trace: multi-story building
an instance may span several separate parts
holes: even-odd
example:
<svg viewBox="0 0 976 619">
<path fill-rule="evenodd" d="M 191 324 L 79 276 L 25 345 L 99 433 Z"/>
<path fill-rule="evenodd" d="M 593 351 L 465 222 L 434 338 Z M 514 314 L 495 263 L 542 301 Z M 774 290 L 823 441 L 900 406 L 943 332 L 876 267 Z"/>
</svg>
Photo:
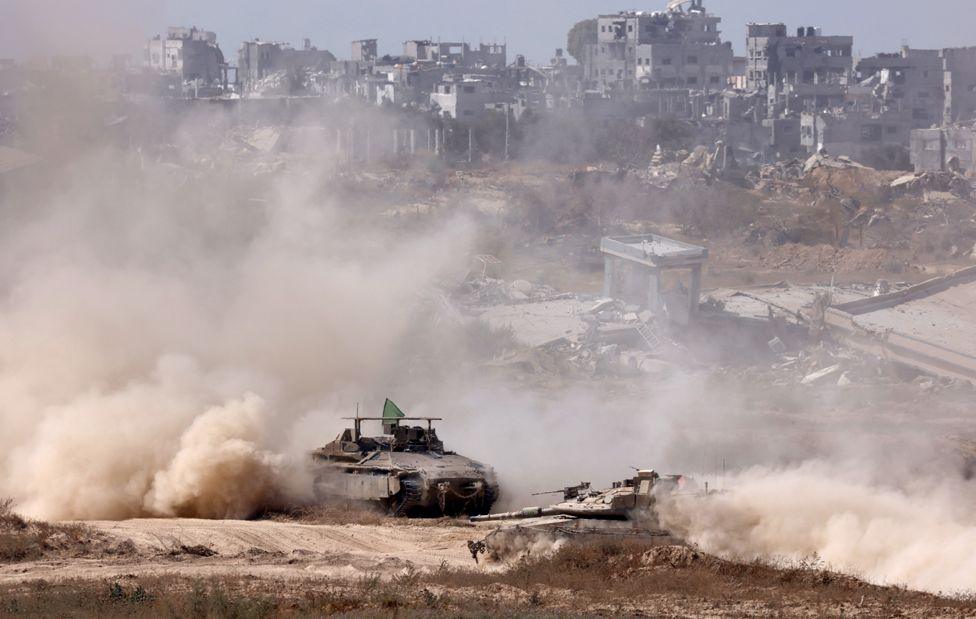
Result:
<svg viewBox="0 0 976 619">
<path fill-rule="evenodd" d="M 178 27 L 170 27 L 165 39 L 159 36 L 154 37 L 146 44 L 146 65 L 152 70 L 162 74 L 177 75 L 185 89 L 192 86 L 196 89 L 213 89 L 226 87 L 227 67 L 224 56 L 217 43 L 217 37 L 215 33 L 194 28 Z"/>
<path fill-rule="evenodd" d="M 492 110 L 504 110 L 515 102 L 513 91 L 496 81 L 487 79 L 467 78 L 460 81 L 445 81 L 437 85 L 435 92 L 430 95 L 431 104 L 437 106 L 441 116 L 467 123 L 476 121 Z"/>
<path fill-rule="evenodd" d="M 612 15 L 600 15 L 597 20 L 597 42 L 586 46 L 584 65 L 584 80 L 588 89 L 605 93 L 670 88 L 719 91 L 725 89 L 733 72 L 733 51 L 730 43 L 723 43 L 719 31 L 720 18 L 706 12 L 701 0 L 693 0 L 686 11 L 680 5 L 663 12 L 624 12 Z"/>
<path fill-rule="evenodd" d="M 767 92 L 768 115 L 772 117 L 784 113 L 805 111 L 812 112 L 843 106 L 845 95 L 851 80 L 853 65 L 853 36 L 824 36 L 817 27 L 799 27 L 795 36 L 788 36 L 785 24 L 748 24 L 746 85 L 750 89 Z"/>
<path fill-rule="evenodd" d="M 365 39 L 353 41 L 351 45 L 351 60 L 355 62 L 371 62 L 375 61 L 378 55 L 378 43 L 377 39 Z"/>
<path fill-rule="evenodd" d="M 947 124 L 968 121 L 976 118 L 976 47 L 942 49 L 940 53 L 944 78 L 944 89 L 945 93 L 943 122 Z"/>
<path fill-rule="evenodd" d="M 899 53 L 881 54 L 860 60 L 857 65 L 856 74 L 859 86 L 871 88 L 871 95 L 868 99 L 875 113 L 890 110 L 911 113 L 913 128 L 924 128 L 940 121 L 944 112 L 945 100 L 943 62 L 939 50 L 920 50 L 904 47 Z"/>
<path fill-rule="evenodd" d="M 861 60 L 856 67 L 859 84 L 872 86 L 876 111 L 886 110 L 911 111 L 915 128 L 926 128 L 933 124 L 962 122 L 976 118 L 976 47 L 921 50 L 904 47 L 899 53 L 881 54 Z"/>
</svg>

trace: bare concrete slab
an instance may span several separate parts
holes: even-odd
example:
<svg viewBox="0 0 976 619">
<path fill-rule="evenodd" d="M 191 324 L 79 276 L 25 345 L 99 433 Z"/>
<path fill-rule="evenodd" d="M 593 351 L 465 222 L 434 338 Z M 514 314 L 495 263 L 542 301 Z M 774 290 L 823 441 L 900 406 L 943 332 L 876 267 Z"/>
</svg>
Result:
<svg viewBox="0 0 976 619">
<path fill-rule="evenodd" d="M 831 288 L 830 286 L 777 284 L 743 289 L 718 289 L 708 293 L 706 298 L 721 302 L 725 311 L 742 319 L 767 319 L 771 313 L 777 316 L 787 315 L 796 317 L 811 308 L 817 293 L 830 293 L 835 303 L 847 303 L 870 297 L 867 293 L 846 288 Z"/>
<path fill-rule="evenodd" d="M 587 303 L 574 298 L 540 302 L 501 305 L 491 306 L 479 316 L 494 328 L 511 327 L 516 340 L 525 346 L 536 347 L 564 338 L 570 341 L 576 341 L 586 332 L 586 323 L 579 317 Z M 593 305 L 591 300 L 587 305 Z"/>
<path fill-rule="evenodd" d="M 852 345 L 890 358 L 921 370 L 953 378 L 976 381 L 976 266 L 946 276 L 934 279 L 897 292 L 832 306 L 826 313 L 826 321 L 832 332 Z"/>
</svg>

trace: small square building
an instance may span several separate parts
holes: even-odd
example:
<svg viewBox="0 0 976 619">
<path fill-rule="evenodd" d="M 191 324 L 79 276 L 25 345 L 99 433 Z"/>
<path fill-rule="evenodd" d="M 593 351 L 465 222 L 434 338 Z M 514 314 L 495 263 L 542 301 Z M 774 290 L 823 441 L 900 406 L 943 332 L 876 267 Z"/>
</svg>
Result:
<svg viewBox="0 0 976 619">
<path fill-rule="evenodd" d="M 643 235 L 604 237 L 601 242 L 605 268 L 603 293 L 605 297 L 619 299 L 651 311 L 659 319 L 666 320 L 682 325 L 688 324 L 693 316 L 697 314 L 700 296 L 702 267 L 708 258 L 708 249 L 653 234 Z"/>
</svg>

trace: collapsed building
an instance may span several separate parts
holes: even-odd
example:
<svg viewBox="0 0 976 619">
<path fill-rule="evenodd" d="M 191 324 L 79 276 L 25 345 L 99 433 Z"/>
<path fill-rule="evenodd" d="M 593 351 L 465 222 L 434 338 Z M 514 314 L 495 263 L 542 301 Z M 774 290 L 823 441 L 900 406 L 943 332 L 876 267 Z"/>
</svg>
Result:
<svg viewBox="0 0 976 619">
<path fill-rule="evenodd" d="M 976 268 L 972 267 L 914 285 L 904 285 L 894 290 L 883 280 L 872 290 L 861 287 L 825 286 L 795 286 L 785 283 L 739 290 L 716 290 L 709 293 L 709 321 L 721 316 L 773 339 L 768 347 L 781 356 L 785 353 L 784 341 L 792 331 L 800 340 L 827 335 L 836 344 L 916 371 L 950 380 L 976 381 L 976 342 L 973 337 L 976 314 L 972 309 L 976 293 Z M 845 363 L 834 359 L 816 371 L 803 376 L 801 384 L 815 384 L 831 378 L 844 382 L 842 375 L 852 358 Z"/>
<path fill-rule="evenodd" d="M 331 52 L 314 47 L 309 39 L 305 39 L 302 50 L 296 49 L 285 43 L 256 40 L 244 42 L 239 51 L 238 78 L 240 90 L 245 94 L 309 94 L 318 91 L 315 74 L 324 74 L 328 72 L 336 58 Z"/>
<path fill-rule="evenodd" d="M 472 48 L 470 44 L 463 42 L 435 42 L 428 39 L 416 39 L 403 42 L 403 56 L 419 62 L 436 63 L 468 68 L 489 68 L 502 69 L 507 66 L 507 44 L 479 44 L 477 48 Z"/>
</svg>

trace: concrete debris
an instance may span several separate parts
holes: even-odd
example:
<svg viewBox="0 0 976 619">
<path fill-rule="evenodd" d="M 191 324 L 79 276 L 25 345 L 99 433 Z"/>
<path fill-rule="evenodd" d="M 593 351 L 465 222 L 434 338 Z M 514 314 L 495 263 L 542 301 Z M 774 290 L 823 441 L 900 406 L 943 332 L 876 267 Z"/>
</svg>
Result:
<svg viewBox="0 0 976 619">
<path fill-rule="evenodd" d="M 797 159 L 793 159 L 782 162 L 778 162 L 773 164 L 760 166 L 755 172 L 758 179 L 767 180 L 798 180 L 802 178 L 804 173 L 804 163 Z"/>
<path fill-rule="evenodd" d="M 845 156 L 835 157 L 825 154 L 818 153 L 808 158 L 804 164 L 803 169 L 803 174 L 808 174 L 817 168 L 821 167 L 825 167 L 841 169 L 857 168 L 866 169 L 867 167 L 855 162 L 850 158 Z"/>
<path fill-rule="evenodd" d="M 492 328 L 510 330 L 515 341 L 525 348 L 492 363 L 493 367 L 507 367 L 521 374 L 580 372 L 587 375 L 635 376 L 671 372 L 672 364 L 659 358 L 662 353 L 679 349 L 678 345 L 659 331 L 652 312 L 617 299 L 592 297 L 580 294 L 559 294 L 554 289 L 522 280 L 510 282 L 483 277 L 466 281 L 457 293 L 461 305 Z"/>
<path fill-rule="evenodd" d="M 588 311 L 589 314 L 597 314 L 603 310 L 608 309 L 614 305 L 614 299 L 604 298 L 596 301 L 596 302 Z"/>
<path fill-rule="evenodd" d="M 967 198 L 972 194 L 972 186 L 969 180 L 960 174 L 950 171 L 931 171 L 901 176 L 890 183 L 889 187 L 897 193 L 946 192 L 958 197 Z"/>
<path fill-rule="evenodd" d="M 256 130 L 249 136 L 242 141 L 246 146 L 258 152 L 264 153 L 268 153 L 275 149 L 281 138 L 281 131 L 273 127 L 263 127 Z"/>
<path fill-rule="evenodd" d="M 557 298 L 566 298 L 566 294 L 561 296 L 553 288 L 542 285 L 536 285 L 524 280 L 517 280 L 513 282 L 487 277 L 476 277 L 463 283 L 459 294 L 461 302 L 466 305 L 490 305 L 514 302 L 528 302 L 550 300 Z"/>
<path fill-rule="evenodd" d="M 783 341 L 779 337 L 775 337 L 767 343 L 771 351 L 777 354 L 781 355 L 786 353 L 787 348 Z"/>
<path fill-rule="evenodd" d="M 807 385 L 815 384 L 826 378 L 835 374 L 842 370 L 842 366 L 840 364 L 836 364 L 805 376 L 802 380 L 800 384 Z"/>
</svg>

